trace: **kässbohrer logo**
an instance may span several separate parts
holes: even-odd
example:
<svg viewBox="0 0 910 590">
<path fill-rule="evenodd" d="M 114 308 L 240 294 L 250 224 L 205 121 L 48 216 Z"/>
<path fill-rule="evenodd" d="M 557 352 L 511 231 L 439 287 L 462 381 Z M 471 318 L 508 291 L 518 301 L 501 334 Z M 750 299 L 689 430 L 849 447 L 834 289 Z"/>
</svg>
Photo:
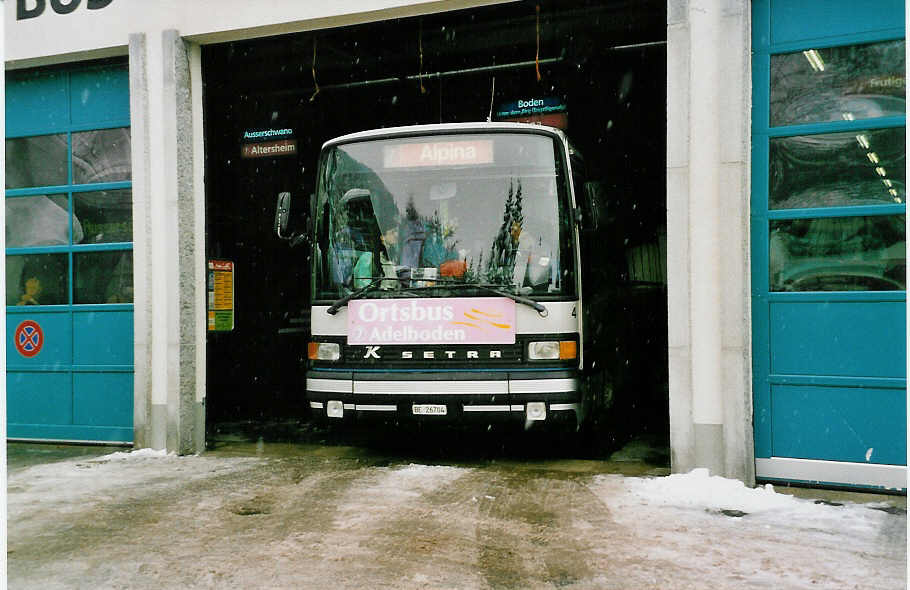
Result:
<svg viewBox="0 0 910 590">
<path fill-rule="evenodd" d="M 16 16 L 18 21 L 37 17 L 43 14 L 46 8 L 47 0 L 16 0 L 17 8 Z M 49 0 L 50 6 L 55 13 L 63 15 L 73 13 L 80 5 L 83 0 Z M 110 4 L 114 0 L 86 0 L 86 8 L 90 10 L 98 10 L 104 8 Z"/>
</svg>

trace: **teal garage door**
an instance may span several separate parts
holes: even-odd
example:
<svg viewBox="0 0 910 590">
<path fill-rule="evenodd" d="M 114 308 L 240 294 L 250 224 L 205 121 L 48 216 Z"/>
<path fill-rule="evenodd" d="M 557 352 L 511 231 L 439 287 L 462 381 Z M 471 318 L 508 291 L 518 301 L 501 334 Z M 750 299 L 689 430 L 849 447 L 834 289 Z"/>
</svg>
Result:
<svg viewBox="0 0 910 590">
<path fill-rule="evenodd" d="M 133 299 L 131 164 L 128 76 L 126 64 L 109 62 L 88 67 L 33 70 L 6 73 L 6 183 L 7 426 L 10 439 L 130 442 L 133 438 Z"/>
<path fill-rule="evenodd" d="M 752 265 L 754 409 L 756 476 L 762 480 L 782 480 L 867 487 L 906 488 L 906 229 L 905 44 L 903 1 L 757 0 L 753 4 Z"/>
</svg>

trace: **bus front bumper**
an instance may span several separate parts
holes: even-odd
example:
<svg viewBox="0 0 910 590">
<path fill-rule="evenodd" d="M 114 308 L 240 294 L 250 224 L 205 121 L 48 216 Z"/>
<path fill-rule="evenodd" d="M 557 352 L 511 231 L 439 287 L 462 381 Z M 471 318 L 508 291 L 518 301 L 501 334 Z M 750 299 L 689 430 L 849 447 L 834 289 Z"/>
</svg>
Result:
<svg viewBox="0 0 910 590">
<path fill-rule="evenodd" d="M 581 417 L 581 397 L 577 372 L 564 370 L 549 371 L 387 373 L 310 371 L 307 375 L 306 398 L 314 415 L 328 419 L 393 418 L 400 420 L 504 422 L 508 421 L 539 422 L 573 419 L 579 424 Z"/>
</svg>

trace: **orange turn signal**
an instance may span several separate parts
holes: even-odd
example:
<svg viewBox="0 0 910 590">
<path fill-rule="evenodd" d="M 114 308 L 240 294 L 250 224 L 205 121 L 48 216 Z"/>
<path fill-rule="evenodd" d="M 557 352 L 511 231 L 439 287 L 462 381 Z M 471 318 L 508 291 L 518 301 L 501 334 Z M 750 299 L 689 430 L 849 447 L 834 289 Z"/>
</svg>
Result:
<svg viewBox="0 0 910 590">
<path fill-rule="evenodd" d="M 566 360 L 573 359 L 577 358 L 577 342 L 573 340 L 574 341 L 561 341 L 559 344 L 559 358 L 562 360 Z"/>
</svg>

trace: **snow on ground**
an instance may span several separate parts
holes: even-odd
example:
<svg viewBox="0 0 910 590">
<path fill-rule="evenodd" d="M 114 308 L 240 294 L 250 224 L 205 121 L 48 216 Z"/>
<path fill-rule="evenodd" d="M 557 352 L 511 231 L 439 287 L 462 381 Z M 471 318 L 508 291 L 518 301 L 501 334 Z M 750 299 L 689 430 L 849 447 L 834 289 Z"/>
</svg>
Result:
<svg viewBox="0 0 910 590">
<path fill-rule="evenodd" d="M 636 531 L 651 558 L 677 559 L 684 554 L 689 569 L 707 571 L 720 565 L 731 568 L 747 587 L 779 587 L 783 579 L 787 588 L 902 588 L 906 585 L 907 518 L 886 512 L 887 503 L 833 503 L 799 498 L 776 492 L 771 485 L 750 489 L 741 482 L 709 475 L 706 469 L 696 469 L 689 473 L 657 478 L 641 478 L 601 475 L 594 478 L 590 487 L 608 507 L 617 522 Z"/>
<path fill-rule="evenodd" d="M 13 554 L 20 582 L 67 572 L 75 555 L 35 556 L 28 553 L 46 542 L 69 548 L 60 535 L 83 535 L 94 514 L 104 526 L 135 513 L 150 517 L 133 524 L 162 555 L 150 562 L 148 580 L 174 567 L 169 538 L 174 525 L 205 549 L 193 559 L 241 584 L 273 570 L 293 578 L 298 567 L 325 582 L 343 574 L 357 583 L 378 575 L 413 580 L 407 587 L 430 587 L 445 575 L 452 588 L 496 587 L 498 582 L 518 575 L 530 588 L 543 578 L 547 557 L 568 569 L 564 582 L 572 587 L 641 588 L 906 588 L 906 513 L 882 511 L 888 504 L 825 503 L 778 493 L 770 486 L 749 489 L 740 482 L 709 475 L 705 469 L 663 477 L 633 477 L 580 470 L 564 472 L 558 462 L 462 467 L 413 463 L 384 466 L 364 462 L 340 449 L 327 449 L 336 455 L 296 451 L 290 456 L 181 456 L 146 450 L 64 460 L 10 470 L 8 483 L 11 535 L 20 551 Z M 137 566 L 128 561 L 109 564 L 103 531 L 91 552 L 78 558 L 96 580 L 126 579 Z M 243 563 L 246 572 L 225 573 L 219 569 L 237 550 L 237 541 L 251 557 Z M 180 570 L 186 581 L 200 574 L 191 562 Z M 200 497 L 186 484 L 211 479 Z M 96 561 L 116 569 L 109 576 Z"/>
<path fill-rule="evenodd" d="M 143 449 L 130 452 L 116 452 L 107 455 L 49 462 L 9 471 L 7 492 L 8 515 L 22 515 L 49 510 L 64 513 L 83 511 L 90 506 L 109 501 L 123 494 L 136 490 L 170 486 L 174 479 L 194 480 L 209 477 L 217 473 L 246 469 L 258 461 L 254 458 L 238 458 L 226 459 L 196 456 L 178 456 L 162 450 Z"/>
<path fill-rule="evenodd" d="M 361 526 L 370 519 L 370 513 L 378 508 L 389 511 L 447 485 L 470 471 L 462 468 L 446 466 L 434 466 L 411 464 L 406 466 L 377 468 L 372 475 L 359 482 L 348 491 L 339 504 L 339 509 L 335 518 L 335 528 L 342 530 L 354 528 Z"/>
<path fill-rule="evenodd" d="M 115 460 L 121 461 L 124 460 L 133 460 L 147 458 L 161 458 L 169 456 L 168 452 L 164 449 L 157 450 L 149 448 L 145 448 L 131 451 L 117 452 L 89 460 L 91 462 L 103 462 Z M 170 456 L 177 456 L 171 452 Z"/>
<path fill-rule="evenodd" d="M 777 493 L 771 484 L 755 488 L 748 488 L 742 482 L 717 476 L 710 476 L 707 469 L 696 469 L 689 473 L 672 475 L 660 478 L 626 478 L 624 482 L 628 494 L 615 500 L 616 505 L 627 509 L 633 506 L 671 507 L 681 511 L 697 511 L 722 514 L 736 518 L 749 517 L 769 525 L 776 524 L 790 528 L 803 526 L 818 529 L 820 525 L 826 524 L 836 531 L 848 527 L 857 531 L 874 530 L 879 526 L 883 518 L 882 512 L 874 509 L 887 507 L 887 503 L 864 504 L 844 503 L 839 506 L 824 502 L 802 499 L 786 494 Z"/>
<path fill-rule="evenodd" d="M 689 473 L 675 474 L 660 478 L 628 478 L 627 485 L 633 499 L 654 505 L 672 505 L 682 507 L 702 508 L 712 510 L 738 510 L 748 513 L 759 513 L 775 510 L 786 511 L 792 515 L 819 516 L 829 513 L 828 505 L 799 499 L 789 495 L 777 493 L 771 484 L 755 488 L 746 487 L 741 481 L 710 475 L 707 469 L 695 469 Z"/>
</svg>

